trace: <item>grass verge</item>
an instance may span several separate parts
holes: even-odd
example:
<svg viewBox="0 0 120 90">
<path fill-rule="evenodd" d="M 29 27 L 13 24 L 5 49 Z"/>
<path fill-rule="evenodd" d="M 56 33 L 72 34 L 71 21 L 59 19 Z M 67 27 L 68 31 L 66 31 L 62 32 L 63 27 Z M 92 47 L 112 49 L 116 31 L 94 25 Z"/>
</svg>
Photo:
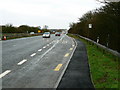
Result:
<svg viewBox="0 0 120 90">
<path fill-rule="evenodd" d="M 42 35 L 25 35 L 27 36 L 23 35 L 25 36 L 21 36 L 11 37 L 7 37 L 7 40 L 14 39 L 24 38 L 27 37 L 40 36 Z"/>
<path fill-rule="evenodd" d="M 107 51 L 103 52 L 103 49 L 100 48 L 95 45 L 89 43 L 89 42 L 74 35 L 68 34 L 68 35 L 72 37 L 80 40 L 85 43 L 87 49 L 88 59 L 89 62 L 91 75 L 95 88 L 119 88 L 119 84 L 120 86 L 119 82 L 120 78 L 119 77 L 120 74 L 119 74 L 118 70 L 120 70 L 120 66 L 118 60 L 120 60 L 120 58 L 117 57 L 108 52 Z"/>
</svg>

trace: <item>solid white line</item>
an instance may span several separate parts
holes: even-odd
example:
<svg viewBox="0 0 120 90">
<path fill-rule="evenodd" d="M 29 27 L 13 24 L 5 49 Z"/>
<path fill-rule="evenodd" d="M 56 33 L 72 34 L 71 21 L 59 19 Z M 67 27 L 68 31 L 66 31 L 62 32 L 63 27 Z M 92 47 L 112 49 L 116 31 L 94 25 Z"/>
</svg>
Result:
<svg viewBox="0 0 120 90">
<path fill-rule="evenodd" d="M 16 65 L 21 65 L 27 61 L 27 59 L 25 59 L 21 61 Z"/>
<path fill-rule="evenodd" d="M 6 70 L 6 71 L 1 74 L 0 73 L 0 78 L 4 77 L 6 75 L 12 71 L 10 70 Z"/>
<path fill-rule="evenodd" d="M 30 55 L 32 57 L 36 55 L 36 53 L 34 53 Z"/>
<path fill-rule="evenodd" d="M 40 51 L 42 51 L 42 49 L 37 50 Z"/>
</svg>

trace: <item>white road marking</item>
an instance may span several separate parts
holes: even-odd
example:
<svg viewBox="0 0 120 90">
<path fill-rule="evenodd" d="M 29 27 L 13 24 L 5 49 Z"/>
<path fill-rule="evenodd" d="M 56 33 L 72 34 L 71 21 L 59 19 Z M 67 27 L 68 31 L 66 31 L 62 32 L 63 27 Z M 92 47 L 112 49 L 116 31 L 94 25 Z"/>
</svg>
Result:
<svg viewBox="0 0 120 90">
<path fill-rule="evenodd" d="M 27 59 L 25 59 L 21 61 L 16 65 L 21 65 L 27 61 Z"/>
<path fill-rule="evenodd" d="M 12 45 L 15 46 L 17 45 Z"/>
<path fill-rule="evenodd" d="M 40 51 L 42 51 L 42 49 L 37 50 Z"/>
<path fill-rule="evenodd" d="M 47 50 L 44 54 L 43 53 L 39 59 L 36 59 L 38 60 L 34 63 L 37 63 L 39 61 L 50 51 L 58 44 L 56 43 L 54 44 L 53 45 L 53 46 Z"/>
<path fill-rule="evenodd" d="M 59 40 L 57 40 L 57 43 L 59 43 Z"/>
<path fill-rule="evenodd" d="M 36 55 L 36 53 L 34 53 L 30 55 L 32 57 Z"/>
<path fill-rule="evenodd" d="M 71 45 L 74 47 L 76 45 Z"/>
<path fill-rule="evenodd" d="M 6 75 L 12 71 L 10 70 L 6 70 L 6 71 L 1 74 L 0 73 L 0 78 L 4 77 Z"/>
<path fill-rule="evenodd" d="M 49 45 L 50 44 L 46 45 L 49 46 Z"/>
<path fill-rule="evenodd" d="M 46 46 L 42 47 L 45 48 L 46 48 Z"/>
</svg>

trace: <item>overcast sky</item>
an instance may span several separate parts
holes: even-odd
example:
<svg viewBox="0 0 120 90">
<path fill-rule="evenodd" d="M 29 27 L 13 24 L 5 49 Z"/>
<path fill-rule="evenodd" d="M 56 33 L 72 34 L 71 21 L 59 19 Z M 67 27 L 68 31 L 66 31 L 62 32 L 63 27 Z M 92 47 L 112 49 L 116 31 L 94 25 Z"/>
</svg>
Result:
<svg viewBox="0 0 120 90">
<path fill-rule="evenodd" d="M 100 3 L 96 2 L 96 0 L 0 0 L 0 23 L 1 25 L 5 25 L 5 24 L 9 23 L 13 24 L 13 26 L 25 25 L 34 26 L 41 26 L 48 25 L 50 29 L 51 28 L 63 28 L 68 29 L 69 27 L 69 23 L 73 22 L 77 22 L 80 17 L 87 12 L 94 9 L 99 7 L 101 6 Z"/>
</svg>

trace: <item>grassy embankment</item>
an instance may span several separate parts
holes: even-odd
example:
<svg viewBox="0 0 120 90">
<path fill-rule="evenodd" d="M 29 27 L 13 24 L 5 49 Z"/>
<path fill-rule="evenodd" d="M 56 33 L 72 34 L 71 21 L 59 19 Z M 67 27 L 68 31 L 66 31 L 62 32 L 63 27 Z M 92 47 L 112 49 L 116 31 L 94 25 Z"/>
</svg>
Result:
<svg viewBox="0 0 120 90">
<path fill-rule="evenodd" d="M 28 37 L 39 36 L 41 35 L 39 34 L 32 34 L 34 35 L 28 34 L 16 34 L 12 33 L 14 34 L 4 34 L 2 35 L 1 33 L 1 39 L 2 37 L 2 36 L 6 36 L 8 41 L 10 39 L 15 39 Z"/>
<path fill-rule="evenodd" d="M 88 59 L 90 65 L 90 69 L 91 75 L 95 88 L 119 88 L 120 83 L 119 85 L 118 83 L 119 83 L 118 81 L 120 80 L 118 76 L 119 76 L 118 70 L 120 70 L 120 66 L 118 60 L 120 60 L 120 58 L 117 57 L 112 55 L 113 54 L 108 53 L 107 51 L 103 52 L 103 49 L 99 48 L 95 45 L 93 45 L 88 42 L 87 41 L 80 38 L 76 36 L 69 34 L 68 34 L 69 36 L 79 39 L 83 42 L 85 43 L 87 49 Z"/>
</svg>

